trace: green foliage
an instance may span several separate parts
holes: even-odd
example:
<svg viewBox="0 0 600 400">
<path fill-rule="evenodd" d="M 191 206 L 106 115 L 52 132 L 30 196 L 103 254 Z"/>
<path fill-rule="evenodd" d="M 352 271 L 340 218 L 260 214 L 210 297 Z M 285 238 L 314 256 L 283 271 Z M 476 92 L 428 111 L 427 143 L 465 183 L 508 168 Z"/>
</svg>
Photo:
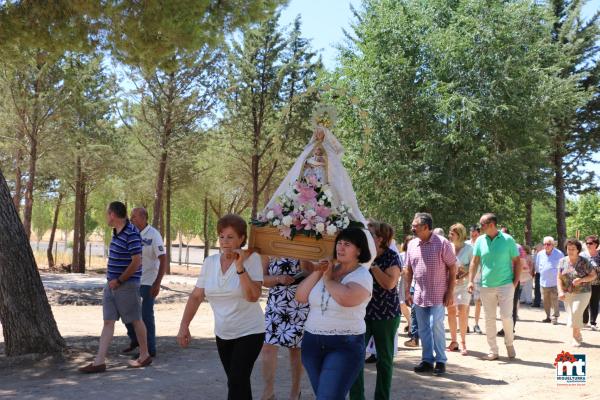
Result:
<svg viewBox="0 0 600 400">
<path fill-rule="evenodd" d="M 368 215 L 383 219 L 406 229 L 415 211 L 432 211 L 436 226 L 448 226 L 457 221 L 473 224 L 483 212 L 494 210 L 502 220 L 510 220 L 523 213 L 525 200 L 536 196 L 550 184 L 546 173 L 548 145 L 545 133 L 549 126 L 547 114 L 567 105 L 578 104 L 580 98 L 575 80 L 556 76 L 566 59 L 550 39 L 552 17 L 548 8 L 531 2 L 427 1 L 368 0 L 356 15 L 356 22 L 346 44 L 341 48 L 341 66 L 329 79 L 333 88 L 330 96 L 341 111 L 341 120 L 336 132 L 347 145 L 346 165 L 353 174 L 355 188 Z"/>
<path fill-rule="evenodd" d="M 53 220 L 54 208 L 55 202 L 45 199 L 39 199 L 36 203 L 36 205 L 33 210 L 32 217 L 32 229 L 35 234 L 38 242 L 46 232 L 51 229 Z"/>
<path fill-rule="evenodd" d="M 580 170 L 600 144 L 600 69 L 597 62 L 598 16 L 587 22 L 577 19 L 584 1 L 553 1 L 548 4 L 525 0 L 506 2 L 419 0 L 365 0 L 340 51 L 340 67 L 331 73 L 324 72 L 318 55 L 302 35 L 299 18 L 289 27 L 281 27 L 275 10 L 280 0 L 241 0 L 222 2 L 180 0 L 166 3 L 128 1 L 35 3 L 9 0 L 0 4 L 0 169 L 12 171 L 20 165 L 26 180 L 29 142 L 21 116 L 24 110 L 32 122 L 35 108 L 42 111 L 36 204 L 33 215 L 35 229 L 46 227 L 54 207 L 51 200 L 58 190 L 66 194 L 59 220 L 59 229 L 72 230 L 76 163 L 80 161 L 87 193 L 86 235 L 101 228 L 108 243 L 111 231 L 105 224 L 105 207 L 112 200 L 122 200 L 131 206 L 143 206 L 153 211 L 160 157 L 168 153 L 166 172 L 171 177 L 173 234 L 203 235 L 204 198 L 208 198 L 208 231 L 214 241 L 217 217 L 233 211 L 247 218 L 269 198 L 311 134 L 310 115 L 317 102 L 336 104 L 341 119 L 333 131 L 347 147 L 344 159 L 365 214 L 391 223 L 406 233 L 415 211 L 432 211 L 436 226 L 447 228 L 454 223 L 474 224 L 483 212 L 494 211 L 520 242 L 523 238 L 525 203 L 533 200 L 533 240 L 555 232 L 556 218 L 548 190 L 553 184 L 551 158 L 559 150 L 568 191 L 589 190 L 591 176 Z M 570 204 L 569 234 L 596 232 L 593 195 L 582 197 Z M 111 61 L 116 72 L 128 75 L 119 82 L 109 71 Z"/>
<path fill-rule="evenodd" d="M 581 239 L 591 234 L 600 235 L 600 214 L 598 211 L 600 208 L 600 195 L 595 193 L 580 196 L 577 200 L 573 201 L 570 210 L 572 211 L 567 219 L 569 237 L 575 237 L 578 232 Z"/>
<path fill-rule="evenodd" d="M 71 1 L 37 2 L 8 0 L 0 3 L 0 55 L 11 58 L 18 57 L 21 49 L 36 47 L 54 57 L 60 57 L 67 52 L 90 52 L 99 48 L 110 50 L 115 58 L 132 65 L 143 65 L 148 72 L 158 68 L 174 70 L 175 66 L 171 61 L 174 55 L 183 52 L 192 53 L 206 46 L 213 46 L 223 40 L 224 36 L 254 21 L 266 17 L 276 6 L 286 3 L 281 0 L 231 0 L 224 2 L 189 0 L 173 0 L 169 2 L 114 0 L 100 2 L 88 1 Z"/>
<path fill-rule="evenodd" d="M 228 57 L 229 67 L 227 77 L 228 90 L 224 93 L 224 115 L 218 131 L 217 145 L 227 149 L 228 156 L 234 161 L 233 167 L 242 190 L 250 195 L 251 214 L 255 215 L 258 210 L 259 197 L 274 190 L 280 177 L 295 158 L 311 134 L 309 119 L 314 106 L 320 100 L 315 86 L 318 72 L 322 68 L 321 61 L 311 49 L 309 41 L 301 36 L 301 22 L 297 18 L 290 32 L 278 25 L 279 13 L 264 22 L 259 23 L 244 31 L 240 40 L 232 42 Z"/>
</svg>

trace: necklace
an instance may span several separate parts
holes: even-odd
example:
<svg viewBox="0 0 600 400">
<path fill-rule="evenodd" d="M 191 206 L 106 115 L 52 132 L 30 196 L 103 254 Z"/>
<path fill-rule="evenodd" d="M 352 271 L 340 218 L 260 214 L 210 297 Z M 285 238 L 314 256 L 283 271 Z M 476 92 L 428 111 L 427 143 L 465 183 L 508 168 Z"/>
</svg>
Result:
<svg viewBox="0 0 600 400">
<path fill-rule="evenodd" d="M 322 315 L 324 315 L 325 312 L 328 308 L 329 302 L 331 298 L 331 294 L 326 290 L 324 278 L 323 279 L 323 284 L 321 294 L 321 302 L 320 306 Z M 341 282 L 345 276 L 354 271 L 357 268 L 355 268 L 350 271 L 333 280 L 337 282 Z M 338 264 L 338 265 L 334 266 L 334 270 L 338 270 L 342 266 Z M 327 291 L 327 298 L 325 298 L 325 294 Z"/>
<path fill-rule="evenodd" d="M 331 296 L 327 290 L 327 299 L 325 299 L 326 288 L 325 287 L 325 283 L 323 282 L 321 297 L 321 304 L 320 304 L 322 316 L 328 308 L 329 301 L 331 298 Z"/>
</svg>

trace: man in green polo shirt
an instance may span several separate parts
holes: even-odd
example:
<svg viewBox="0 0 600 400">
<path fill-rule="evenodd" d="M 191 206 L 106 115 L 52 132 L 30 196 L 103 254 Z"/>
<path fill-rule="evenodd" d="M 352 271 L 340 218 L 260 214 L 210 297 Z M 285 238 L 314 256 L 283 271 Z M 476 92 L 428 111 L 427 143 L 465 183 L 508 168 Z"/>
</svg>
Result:
<svg viewBox="0 0 600 400">
<path fill-rule="evenodd" d="M 498 360 L 498 348 L 496 340 L 497 332 L 496 322 L 497 306 L 500 305 L 500 315 L 505 335 L 504 339 L 509 359 L 515 358 L 516 354 L 513 344 L 514 339 L 512 314 L 514 291 L 516 286 L 519 282 L 520 272 L 519 254 L 516 243 L 511 236 L 498 230 L 497 225 L 497 217 L 490 212 L 482 216 L 480 220 L 482 235 L 475 241 L 472 261 L 470 266 L 468 290 L 472 294 L 474 287 L 474 279 L 481 263 L 482 280 L 480 294 L 485 314 L 487 339 L 490 350 L 488 355 L 483 358 L 487 360 Z"/>
</svg>

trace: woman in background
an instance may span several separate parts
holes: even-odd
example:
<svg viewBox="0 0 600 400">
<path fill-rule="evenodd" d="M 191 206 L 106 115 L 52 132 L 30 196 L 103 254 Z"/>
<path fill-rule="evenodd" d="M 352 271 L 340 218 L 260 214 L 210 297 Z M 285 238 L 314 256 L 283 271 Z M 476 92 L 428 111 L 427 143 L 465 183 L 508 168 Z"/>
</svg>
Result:
<svg viewBox="0 0 600 400">
<path fill-rule="evenodd" d="M 268 400 L 275 399 L 274 386 L 277 363 L 277 354 L 280 347 L 289 349 L 290 366 L 292 379 L 289 399 L 296 400 L 300 395 L 300 383 L 303 369 L 300 350 L 305 323 L 309 309 L 308 304 L 298 302 L 295 297 L 299 282 L 295 281 L 294 276 L 302 272 L 310 263 L 302 263 L 297 260 L 289 258 L 271 258 L 263 257 L 264 286 L 270 288 L 265 313 L 265 342 L 261 353 L 264 384 L 262 400 Z"/>
<path fill-rule="evenodd" d="M 572 328 L 572 333 L 573 337 L 572 346 L 577 347 L 581 346 L 583 342 L 581 331 L 583 324 L 583 314 L 585 309 L 589 302 L 591 295 L 591 283 L 597 278 L 597 273 L 592 267 L 588 259 L 580 255 L 582 248 L 581 243 L 576 239 L 572 238 L 567 240 L 565 246 L 568 255 L 559 261 L 557 281 L 558 293 L 559 299 L 563 301 L 568 315 L 567 326 Z"/>
<path fill-rule="evenodd" d="M 449 351 L 456 351 L 460 350 L 461 355 L 467 355 L 468 351 L 466 345 L 466 336 L 468 324 L 468 314 L 471 297 L 467 290 L 468 280 L 468 272 L 473 254 L 473 249 L 471 245 L 466 243 L 467 235 L 466 229 L 462 224 L 458 223 L 450 226 L 449 236 L 455 255 L 459 262 L 459 267 L 456 278 L 456 285 L 454 291 L 454 304 L 448 307 L 448 319 L 451 342 L 447 349 Z M 458 325 L 460 329 L 461 342 L 460 347 L 457 341 L 457 313 L 458 315 Z"/>
<path fill-rule="evenodd" d="M 366 325 L 365 339 L 367 343 L 372 336 L 377 353 L 377 359 L 376 363 L 377 375 L 374 399 L 389 399 L 393 369 L 393 360 L 396 335 L 400 320 L 400 309 L 397 288 L 400 275 L 400 261 L 396 251 L 389 248 L 395 231 L 389 224 L 376 222 L 369 225 L 369 229 L 375 241 L 377 254 L 370 270 L 373 280 L 373 292 L 372 297 L 367 307 L 365 319 Z M 350 400 L 364 400 L 364 378 L 362 368 L 350 392 Z"/>
</svg>

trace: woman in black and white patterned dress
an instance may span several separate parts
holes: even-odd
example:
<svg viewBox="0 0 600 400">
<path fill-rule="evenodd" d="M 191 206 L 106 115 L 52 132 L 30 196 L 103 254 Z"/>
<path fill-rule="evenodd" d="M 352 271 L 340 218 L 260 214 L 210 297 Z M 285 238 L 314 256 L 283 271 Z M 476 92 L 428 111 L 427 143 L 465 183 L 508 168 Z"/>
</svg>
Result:
<svg viewBox="0 0 600 400">
<path fill-rule="evenodd" d="M 274 382 L 277 363 L 277 353 L 279 347 L 284 347 L 289 349 L 292 377 L 290 399 L 298 399 L 300 391 L 300 382 L 303 368 L 301 362 L 300 347 L 304 330 L 304 326 L 309 310 L 308 304 L 298 303 L 295 299 L 296 290 L 299 282 L 294 283 L 294 276 L 302 271 L 302 267 L 309 268 L 310 263 L 302 264 L 297 260 L 282 258 L 265 258 L 263 259 L 264 279 L 263 285 L 270 288 L 265 313 L 265 343 L 262 350 L 263 376 L 265 383 L 262 400 L 274 399 Z"/>
</svg>

